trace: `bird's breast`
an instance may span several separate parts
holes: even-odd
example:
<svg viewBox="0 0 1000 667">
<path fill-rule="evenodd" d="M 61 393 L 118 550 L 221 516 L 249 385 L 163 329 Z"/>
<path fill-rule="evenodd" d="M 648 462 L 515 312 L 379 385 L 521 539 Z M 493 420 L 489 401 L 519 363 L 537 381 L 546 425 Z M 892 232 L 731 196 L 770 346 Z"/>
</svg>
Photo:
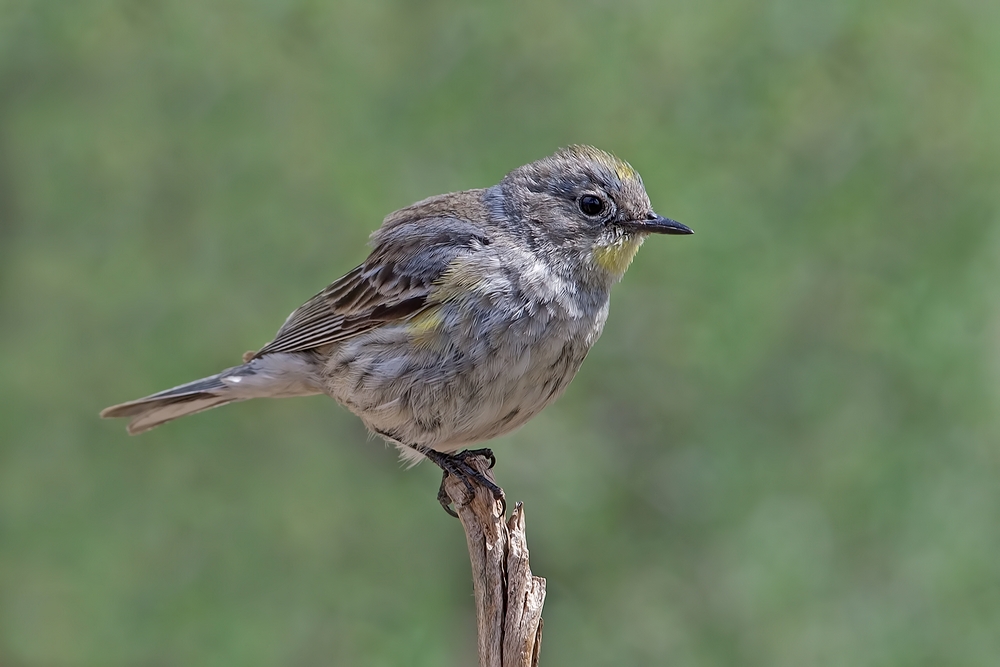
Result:
<svg viewBox="0 0 1000 667">
<path fill-rule="evenodd" d="M 557 298 L 532 298 L 517 289 L 484 291 L 476 298 L 454 299 L 434 305 L 406 321 L 385 326 L 345 342 L 331 354 L 325 372 L 327 392 L 363 419 L 369 428 L 397 442 L 449 451 L 501 435 L 522 425 L 557 398 L 573 378 L 602 329 L 607 316 L 607 299 L 577 299 L 564 293 Z"/>
</svg>

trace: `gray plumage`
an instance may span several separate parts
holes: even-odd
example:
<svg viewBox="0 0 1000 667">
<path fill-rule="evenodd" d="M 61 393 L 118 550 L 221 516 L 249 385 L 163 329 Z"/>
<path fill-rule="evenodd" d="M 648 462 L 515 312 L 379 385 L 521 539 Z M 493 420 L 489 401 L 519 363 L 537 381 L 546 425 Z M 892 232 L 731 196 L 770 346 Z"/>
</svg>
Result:
<svg viewBox="0 0 1000 667">
<path fill-rule="evenodd" d="M 365 261 L 294 311 L 271 341 L 243 363 L 218 374 L 104 410 L 102 417 L 131 417 L 129 433 L 139 433 L 176 418 L 232 402 L 261 397 L 282 397 L 326 393 L 360 417 L 370 430 L 398 446 L 404 458 L 416 463 L 429 448 L 446 454 L 509 432 L 523 424 L 562 394 L 600 334 L 608 314 L 609 293 L 649 233 L 688 234 L 688 227 L 654 214 L 639 176 L 627 163 L 589 146 L 574 146 L 510 172 L 497 186 L 432 197 L 390 214 L 372 237 L 372 251 Z"/>
</svg>

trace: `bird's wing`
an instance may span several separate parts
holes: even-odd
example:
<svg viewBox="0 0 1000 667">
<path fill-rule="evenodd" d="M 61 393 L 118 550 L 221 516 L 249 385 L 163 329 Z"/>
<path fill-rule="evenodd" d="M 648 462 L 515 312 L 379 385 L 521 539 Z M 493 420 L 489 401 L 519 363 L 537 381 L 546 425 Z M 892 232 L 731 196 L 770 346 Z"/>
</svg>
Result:
<svg viewBox="0 0 1000 667">
<path fill-rule="evenodd" d="M 433 304 L 431 294 L 434 284 L 456 257 L 477 252 L 490 243 L 481 227 L 460 220 L 436 218 L 416 220 L 394 226 L 390 233 L 376 236 L 376 246 L 365 262 L 330 285 L 291 313 L 272 341 L 257 352 L 255 357 L 278 352 L 292 352 L 308 350 L 348 339 L 388 323 L 407 319 L 421 312 Z"/>
</svg>

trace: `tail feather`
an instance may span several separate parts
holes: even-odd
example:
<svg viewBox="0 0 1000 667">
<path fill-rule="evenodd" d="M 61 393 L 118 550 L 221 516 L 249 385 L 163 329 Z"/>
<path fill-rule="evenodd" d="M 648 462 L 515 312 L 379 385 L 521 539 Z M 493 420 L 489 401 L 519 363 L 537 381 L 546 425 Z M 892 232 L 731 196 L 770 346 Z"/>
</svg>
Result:
<svg viewBox="0 0 1000 667">
<path fill-rule="evenodd" d="M 276 353 L 253 359 L 244 364 L 227 369 L 217 374 L 153 394 L 149 396 L 107 408 L 100 413 L 103 418 L 132 417 L 127 429 L 130 434 L 141 433 L 168 421 L 230 403 L 252 398 L 301 396 L 323 393 L 323 387 L 315 363 L 310 355 L 291 353 Z"/>
<path fill-rule="evenodd" d="M 106 408 L 99 414 L 103 418 L 133 417 L 127 427 L 128 433 L 136 435 L 172 420 L 244 399 L 232 393 L 221 378 L 231 373 L 232 368 L 218 374 L 188 383 L 142 398 Z"/>
</svg>

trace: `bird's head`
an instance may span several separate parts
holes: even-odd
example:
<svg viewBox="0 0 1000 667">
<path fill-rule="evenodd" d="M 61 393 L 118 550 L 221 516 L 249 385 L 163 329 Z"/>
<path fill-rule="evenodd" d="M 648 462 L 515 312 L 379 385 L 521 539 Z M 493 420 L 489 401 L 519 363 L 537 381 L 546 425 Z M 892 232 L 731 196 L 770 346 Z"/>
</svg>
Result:
<svg viewBox="0 0 1000 667">
<path fill-rule="evenodd" d="M 691 234 L 692 230 L 680 223 L 654 213 L 640 176 L 629 164 L 608 153 L 589 146 L 576 145 L 564 148 L 552 155 L 514 170 L 507 175 L 501 183 L 507 220 L 513 232 L 521 236 L 536 253 L 582 277 L 610 283 L 621 278 L 645 238 L 651 234 Z"/>
</svg>

